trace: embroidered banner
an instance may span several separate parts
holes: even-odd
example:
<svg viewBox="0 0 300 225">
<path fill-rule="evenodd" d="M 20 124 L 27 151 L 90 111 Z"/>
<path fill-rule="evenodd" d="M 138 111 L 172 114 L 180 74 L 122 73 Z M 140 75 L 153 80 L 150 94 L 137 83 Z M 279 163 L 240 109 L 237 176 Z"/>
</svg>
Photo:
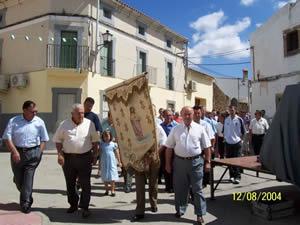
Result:
<svg viewBox="0 0 300 225">
<path fill-rule="evenodd" d="M 114 127 L 116 131 L 118 145 L 123 163 L 126 168 L 130 166 L 139 171 L 144 171 L 148 170 L 149 159 L 159 161 L 157 151 L 157 145 L 155 124 L 150 96 L 148 86 L 148 81 L 145 75 L 141 75 L 118 84 L 105 90 L 106 94 L 106 98 L 112 118 Z"/>
</svg>

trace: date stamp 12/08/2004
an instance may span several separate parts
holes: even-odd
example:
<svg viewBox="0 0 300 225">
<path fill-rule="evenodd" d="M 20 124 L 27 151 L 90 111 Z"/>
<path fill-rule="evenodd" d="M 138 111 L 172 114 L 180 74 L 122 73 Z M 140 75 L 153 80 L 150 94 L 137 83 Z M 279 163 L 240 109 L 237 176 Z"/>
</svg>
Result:
<svg viewBox="0 0 300 225">
<path fill-rule="evenodd" d="M 233 196 L 233 201 L 278 201 L 282 200 L 282 193 L 280 192 L 235 192 L 231 195 Z"/>
</svg>

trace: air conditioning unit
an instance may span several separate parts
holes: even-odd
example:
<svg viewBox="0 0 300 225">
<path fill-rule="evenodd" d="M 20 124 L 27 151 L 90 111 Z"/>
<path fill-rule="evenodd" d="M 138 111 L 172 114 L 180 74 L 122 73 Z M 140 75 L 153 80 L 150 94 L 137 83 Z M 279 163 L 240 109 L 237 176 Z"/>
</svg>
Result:
<svg viewBox="0 0 300 225">
<path fill-rule="evenodd" d="M 25 88 L 27 86 L 28 80 L 27 76 L 24 74 L 14 74 L 10 76 L 10 86 L 16 88 Z"/>
<path fill-rule="evenodd" d="M 7 92 L 9 87 L 9 81 L 5 75 L 0 75 L 0 92 Z"/>
<path fill-rule="evenodd" d="M 192 92 L 196 92 L 197 90 L 197 83 L 194 81 L 189 81 L 188 86 L 188 91 Z"/>
</svg>

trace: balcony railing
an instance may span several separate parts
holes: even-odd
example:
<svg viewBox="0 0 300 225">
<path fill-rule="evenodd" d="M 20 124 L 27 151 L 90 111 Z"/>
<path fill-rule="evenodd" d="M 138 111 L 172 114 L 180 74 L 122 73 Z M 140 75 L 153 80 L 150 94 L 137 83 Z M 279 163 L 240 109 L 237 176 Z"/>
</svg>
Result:
<svg viewBox="0 0 300 225">
<path fill-rule="evenodd" d="M 47 44 L 47 67 L 50 68 L 70 68 L 88 70 L 89 68 L 89 50 L 88 46 L 68 45 Z"/>
<path fill-rule="evenodd" d="M 157 84 L 157 68 L 150 66 L 147 65 L 145 66 L 141 64 L 137 64 L 136 67 L 137 65 L 137 75 L 139 75 L 143 73 L 143 72 L 147 72 L 147 76 L 149 83 L 153 84 Z"/>
</svg>

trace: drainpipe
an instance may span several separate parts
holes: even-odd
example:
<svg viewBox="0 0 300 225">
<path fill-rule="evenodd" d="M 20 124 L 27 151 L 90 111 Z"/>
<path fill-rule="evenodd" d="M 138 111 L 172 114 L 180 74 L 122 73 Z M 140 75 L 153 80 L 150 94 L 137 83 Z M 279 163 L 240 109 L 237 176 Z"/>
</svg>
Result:
<svg viewBox="0 0 300 225">
<path fill-rule="evenodd" d="M 97 0 L 97 6 L 96 21 L 96 48 L 95 46 L 96 57 L 95 55 L 96 59 L 95 61 L 97 65 L 98 54 L 97 47 L 98 49 L 99 43 L 99 38 L 98 40 L 99 32 L 99 14 L 100 4 L 100 0 Z M 96 70 L 96 65 L 95 67 L 95 72 Z"/>
</svg>

